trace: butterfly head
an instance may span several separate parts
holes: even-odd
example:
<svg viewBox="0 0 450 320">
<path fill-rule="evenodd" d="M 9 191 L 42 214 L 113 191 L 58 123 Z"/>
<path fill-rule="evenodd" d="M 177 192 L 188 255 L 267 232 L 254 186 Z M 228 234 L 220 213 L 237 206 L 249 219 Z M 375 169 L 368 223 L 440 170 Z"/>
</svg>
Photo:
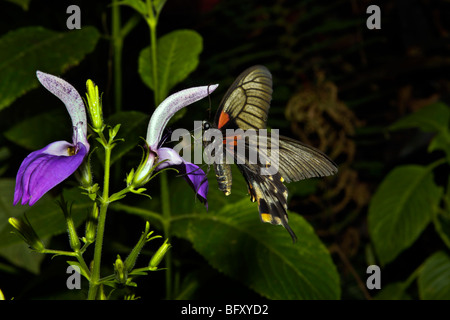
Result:
<svg viewBox="0 0 450 320">
<path fill-rule="evenodd" d="M 212 126 L 210 122 L 205 120 L 202 123 L 202 129 L 205 130 L 205 131 L 210 129 L 211 127 L 212 129 Z"/>
<path fill-rule="evenodd" d="M 209 121 L 205 120 L 202 123 L 202 128 L 204 132 L 203 137 L 203 143 L 207 145 L 215 141 L 214 131 L 214 127 Z"/>
</svg>

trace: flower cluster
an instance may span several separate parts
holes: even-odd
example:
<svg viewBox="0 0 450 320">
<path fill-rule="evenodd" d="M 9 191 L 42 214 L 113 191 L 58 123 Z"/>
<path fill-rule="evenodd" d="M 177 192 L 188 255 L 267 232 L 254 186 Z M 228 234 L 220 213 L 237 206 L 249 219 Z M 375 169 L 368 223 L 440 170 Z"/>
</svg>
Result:
<svg viewBox="0 0 450 320">
<path fill-rule="evenodd" d="M 90 147 L 87 138 L 87 125 L 86 110 L 82 98 L 74 87 L 62 79 L 55 76 L 38 71 L 37 78 L 44 87 L 56 96 L 64 103 L 71 118 L 73 131 L 72 142 L 58 141 L 51 143 L 42 149 L 35 151 L 28 155 L 22 163 L 17 174 L 14 198 L 14 205 L 18 204 L 20 200 L 22 205 L 26 204 L 33 205 L 47 192 L 70 176 L 80 167 L 89 151 Z M 185 107 L 205 97 L 217 88 L 217 85 L 190 88 L 177 92 L 166 99 L 157 107 L 149 122 L 146 140 L 147 144 L 146 156 L 134 174 L 131 183 L 135 186 L 141 186 L 147 182 L 153 172 L 169 167 L 173 167 L 179 171 L 196 193 L 198 198 L 205 204 L 208 190 L 208 183 L 204 171 L 194 164 L 186 161 L 173 149 L 160 146 L 163 132 L 168 122 L 175 113 Z M 100 110 L 90 110 L 91 117 L 97 115 L 101 116 Z M 101 128 L 101 123 L 93 123 L 94 130 Z M 97 109 L 99 104 L 92 103 Z M 88 100 L 93 96 L 88 94 Z"/>
</svg>

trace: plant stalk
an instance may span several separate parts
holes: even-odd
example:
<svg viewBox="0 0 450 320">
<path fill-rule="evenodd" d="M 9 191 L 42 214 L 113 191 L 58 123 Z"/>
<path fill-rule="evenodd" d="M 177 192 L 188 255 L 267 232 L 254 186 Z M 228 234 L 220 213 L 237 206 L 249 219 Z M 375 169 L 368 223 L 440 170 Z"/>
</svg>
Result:
<svg viewBox="0 0 450 320">
<path fill-rule="evenodd" d="M 95 300 L 97 293 L 99 285 L 100 275 L 101 259 L 103 242 L 105 225 L 106 220 L 106 216 L 109 203 L 109 191 L 110 169 L 111 150 L 112 150 L 110 142 L 105 145 L 105 166 L 104 177 L 103 194 L 101 200 L 97 229 L 94 253 L 93 269 L 91 275 L 90 286 L 88 296 L 88 300 Z"/>
<path fill-rule="evenodd" d="M 120 7 L 117 0 L 113 0 L 112 7 L 112 27 L 113 49 L 113 53 L 114 91 L 115 99 L 114 97 L 115 109 L 116 113 L 122 111 L 122 70 L 121 66 L 123 43 L 123 38 L 121 32 L 121 22 Z"/>
</svg>

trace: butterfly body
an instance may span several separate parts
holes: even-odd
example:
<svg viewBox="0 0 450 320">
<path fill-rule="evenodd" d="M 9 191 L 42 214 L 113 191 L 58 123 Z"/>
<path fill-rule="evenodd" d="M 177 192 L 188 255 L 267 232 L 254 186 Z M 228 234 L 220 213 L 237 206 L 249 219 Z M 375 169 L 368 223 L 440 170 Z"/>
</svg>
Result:
<svg viewBox="0 0 450 320">
<path fill-rule="evenodd" d="M 320 151 L 293 139 L 275 134 L 272 129 L 271 136 L 267 136 L 266 125 L 272 94 L 272 76 L 266 67 L 258 65 L 249 68 L 242 72 L 229 88 L 221 102 L 215 116 L 214 123 L 203 122 L 203 130 L 216 129 L 222 133 L 223 139 L 214 142 L 222 145 L 223 154 L 219 154 L 219 161 L 213 162 L 219 187 L 228 196 L 231 192 L 232 178 L 230 164 L 225 161 L 225 157 L 231 158 L 238 167 L 246 181 L 252 202 L 257 202 L 261 221 L 285 227 L 295 242 L 295 234 L 288 224 L 287 207 L 288 190 L 284 183 L 315 177 L 331 175 L 337 173 L 337 168 L 333 161 Z M 257 161 L 249 155 L 253 152 L 257 155 Z M 213 142 L 204 140 L 204 146 L 208 146 Z"/>
<path fill-rule="evenodd" d="M 231 194 L 232 178 L 231 166 L 228 164 L 214 164 L 214 168 L 216 175 L 216 179 L 218 183 L 219 190 L 223 191 L 226 196 L 227 196 Z"/>
</svg>

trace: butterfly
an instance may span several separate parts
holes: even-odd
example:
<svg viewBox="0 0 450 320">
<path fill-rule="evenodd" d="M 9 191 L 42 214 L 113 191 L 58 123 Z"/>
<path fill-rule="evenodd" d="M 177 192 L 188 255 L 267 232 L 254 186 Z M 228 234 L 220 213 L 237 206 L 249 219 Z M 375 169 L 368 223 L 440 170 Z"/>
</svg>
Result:
<svg viewBox="0 0 450 320">
<path fill-rule="evenodd" d="M 238 76 L 227 91 L 222 100 L 216 113 L 213 123 L 203 121 L 202 126 L 205 133 L 212 129 L 219 130 L 222 136 L 220 139 L 202 138 L 205 149 L 209 146 L 211 151 L 213 141 L 216 146 L 222 144 L 222 153 L 215 154 L 214 148 L 210 156 L 218 157 L 219 161 L 214 161 L 213 164 L 219 189 L 227 195 L 231 194 L 232 178 L 230 163 L 223 160 L 228 156 L 236 164 L 247 183 L 248 189 L 252 202 L 257 202 L 261 221 L 277 225 L 281 225 L 288 231 L 294 243 L 297 238 L 288 223 L 287 204 L 288 191 L 283 182 L 299 181 L 307 178 L 328 176 L 337 173 L 337 166 L 329 157 L 317 149 L 290 138 L 279 135 L 262 138 L 265 131 L 272 95 L 272 77 L 270 72 L 265 66 L 257 65 L 247 69 Z M 256 139 L 246 138 L 241 132 L 256 132 Z M 251 161 L 249 153 L 256 150 L 259 157 L 256 161 Z M 269 170 L 275 162 L 277 171 Z M 267 173 L 260 174 L 265 168 Z M 237 146 L 243 146 L 240 152 Z"/>
</svg>

